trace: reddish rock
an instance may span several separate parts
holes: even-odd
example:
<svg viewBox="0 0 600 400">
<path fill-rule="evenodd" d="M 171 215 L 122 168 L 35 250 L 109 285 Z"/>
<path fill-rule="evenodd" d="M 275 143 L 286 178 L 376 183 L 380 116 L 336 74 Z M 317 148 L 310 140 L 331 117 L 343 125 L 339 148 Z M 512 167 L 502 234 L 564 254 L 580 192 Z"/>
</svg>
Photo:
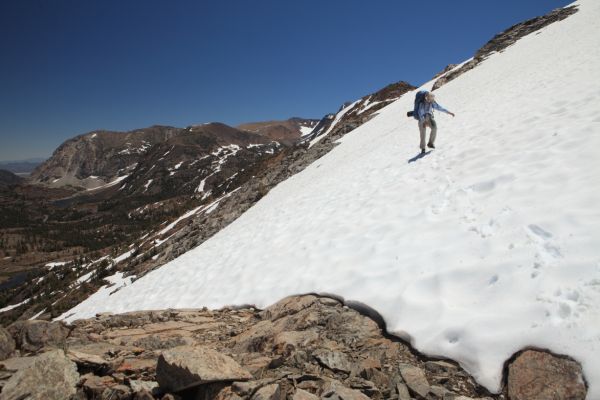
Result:
<svg viewBox="0 0 600 400">
<path fill-rule="evenodd" d="M 511 400 L 545 400 L 549 399 L 556 400 L 581 400 L 585 399 L 587 391 L 583 378 L 581 366 L 576 362 L 566 358 L 558 357 L 542 351 L 527 350 L 518 356 L 509 366 L 508 379 L 508 395 Z"/>
</svg>

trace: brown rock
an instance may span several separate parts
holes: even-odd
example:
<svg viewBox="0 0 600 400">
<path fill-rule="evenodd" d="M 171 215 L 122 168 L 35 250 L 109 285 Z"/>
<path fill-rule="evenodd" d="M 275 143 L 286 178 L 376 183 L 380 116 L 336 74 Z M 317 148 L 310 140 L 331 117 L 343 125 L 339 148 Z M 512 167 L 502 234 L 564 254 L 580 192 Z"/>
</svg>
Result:
<svg viewBox="0 0 600 400">
<path fill-rule="evenodd" d="M 410 394 L 407 386 L 403 383 L 398 383 L 397 385 L 397 389 L 399 400 L 411 400 Z"/>
<path fill-rule="evenodd" d="M 569 359 L 558 357 L 542 351 L 527 350 L 521 354 L 509 365 L 508 380 L 508 395 L 513 400 L 522 400 L 567 399 L 572 400 L 585 399 L 587 391 L 583 378 L 582 369 L 578 363 Z"/>
<path fill-rule="evenodd" d="M 67 399 L 76 393 L 76 384 L 78 383 L 79 377 L 75 364 L 66 357 L 63 352 L 59 350 L 55 350 L 35 357 L 35 361 L 30 366 L 18 371 L 7 382 L 2 390 L 2 400 L 15 400 L 20 399 L 36 400 L 59 399 Z"/>
<path fill-rule="evenodd" d="M 91 398 L 101 398 L 103 393 L 106 389 L 117 385 L 118 384 L 112 377 L 108 376 L 104 376 L 100 377 L 90 373 L 85 375 L 81 379 L 81 386 L 86 395 Z"/>
<path fill-rule="evenodd" d="M 370 400 L 366 395 L 359 391 L 348 388 L 344 386 L 340 383 L 336 381 L 332 381 L 326 383 L 323 388 L 323 392 L 321 396 L 322 399 L 339 400 Z"/>
<path fill-rule="evenodd" d="M 333 371 L 336 371 L 348 373 L 352 370 L 352 363 L 350 359 L 343 353 L 334 351 L 324 350 L 318 350 L 314 355 L 317 360 L 323 365 Z"/>
<path fill-rule="evenodd" d="M 264 319 L 274 321 L 288 315 L 294 314 L 309 307 L 319 299 L 316 296 L 310 295 L 304 296 L 292 296 L 285 298 L 263 310 L 259 315 Z"/>
<path fill-rule="evenodd" d="M 261 352 L 266 350 L 272 340 L 275 333 L 274 325 L 271 321 L 267 320 L 255 324 L 245 331 L 236 336 L 233 340 L 235 344 L 234 347 L 234 351 L 239 353 L 244 352 Z"/>
<path fill-rule="evenodd" d="M 79 366 L 96 369 L 105 367 L 108 365 L 108 361 L 101 357 L 97 355 L 84 353 L 79 351 L 73 350 L 69 350 L 67 353 L 67 357 L 74 362 Z"/>
<path fill-rule="evenodd" d="M 251 374 L 256 375 L 260 375 L 261 372 L 269 367 L 273 361 L 272 357 L 263 356 L 259 353 L 247 353 L 238 355 L 238 360 L 244 369 L 248 370 Z"/>
<path fill-rule="evenodd" d="M 318 400 L 320 399 L 316 396 L 307 391 L 301 389 L 297 389 L 293 396 L 292 400 Z"/>
<path fill-rule="evenodd" d="M 12 353 L 14 352 L 16 347 L 14 339 L 8 331 L 2 327 L 0 327 L 0 361 L 9 358 Z"/>
<path fill-rule="evenodd" d="M 285 396 L 282 398 L 280 387 L 278 384 L 271 384 L 261 388 L 252 396 L 251 400 L 284 400 Z"/>
<path fill-rule="evenodd" d="M 421 369 L 415 366 L 410 365 L 406 364 L 400 364 L 400 372 L 402 377 L 406 383 L 410 390 L 416 393 L 422 397 L 424 397 L 430 392 L 430 387 L 425 374 Z"/>
<path fill-rule="evenodd" d="M 184 346 L 164 351 L 159 357 L 156 369 L 156 378 L 161 388 L 165 390 L 176 392 L 202 384 L 211 382 L 234 381 L 242 381 L 252 379 L 252 375 L 231 358 L 214 350 L 204 347 L 194 347 Z"/>
<path fill-rule="evenodd" d="M 116 371 L 120 373 L 139 374 L 146 371 L 153 371 L 156 366 L 156 359 L 136 358 L 128 357 L 122 361 L 116 369 Z"/>
</svg>

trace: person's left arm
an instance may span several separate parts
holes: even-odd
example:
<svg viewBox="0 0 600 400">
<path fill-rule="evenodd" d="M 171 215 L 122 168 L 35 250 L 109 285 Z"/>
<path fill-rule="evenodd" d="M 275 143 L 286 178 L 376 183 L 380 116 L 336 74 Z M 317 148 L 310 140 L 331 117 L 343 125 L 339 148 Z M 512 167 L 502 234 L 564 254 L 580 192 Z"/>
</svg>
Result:
<svg viewBox="0 0 600 400">
<path fill-rule="evenodd" d="M 440 105 L 436 102 L 435 101 L 432 105 L 433 108 L 437 110 L 448 114 L 453 116 L 454 118 L 455 114 L 449 111 Z"/>
</svg>

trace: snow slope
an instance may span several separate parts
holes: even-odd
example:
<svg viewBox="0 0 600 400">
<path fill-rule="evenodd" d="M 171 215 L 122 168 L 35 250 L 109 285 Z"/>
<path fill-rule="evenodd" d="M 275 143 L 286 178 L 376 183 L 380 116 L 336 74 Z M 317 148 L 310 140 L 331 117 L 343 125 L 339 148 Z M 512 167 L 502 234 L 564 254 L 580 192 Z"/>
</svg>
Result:
<svg viewBox="0 0 600 400">
<path fill-rule="evenodd" d="M 488 389 L 499 390 L 504 360 L 528 345 L 572 356 L 581 362 L 590 386 L 589 399 L 600 399 L 600 166 L 600 2 L 583 0 L 578 13 L 525 38 L 435 92 L 440 103 L 457 114 L 456 118 L 438 114 L 438 149 L 414 162 L 407 162 L 418 153 L 418 132 L 415 121 L 404 116 L 412 107 L 413 97 L 410 93 L 382 110 L 378 116 L 344 137 L 341 145 L 303 171 L 276 187 L 245 214 L 202 245 L 108 297 L 90 298 L 63 316 L 69 320 L 93 316 L 96 312 L 249 304 L 265 307 L 287 295 L 311 292 L 332 293 L 367 304 L 383 314 L 390 331 L 408 338 L 422 352 L 456 359 Z"/>
</svg>

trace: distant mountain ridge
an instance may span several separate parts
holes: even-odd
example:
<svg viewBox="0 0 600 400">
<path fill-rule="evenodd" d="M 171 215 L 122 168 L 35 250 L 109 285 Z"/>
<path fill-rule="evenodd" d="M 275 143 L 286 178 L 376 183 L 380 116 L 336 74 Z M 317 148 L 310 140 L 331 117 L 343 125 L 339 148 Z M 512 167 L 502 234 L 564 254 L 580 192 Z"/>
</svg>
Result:
<svg viewBox="0 0 600 400">
<path fill-rule="evenodd" d="M 254 132 L 286 145 L 292 145 L 306 135 L 310 134 L 319 121 L 314 119 L 306 119 L 294 117 L 283 121 L 272 121 L 249 123 L 245 123 L 237 126 L 236 128 L 251 132 Z"/>
<path fill-rule="evenodd" d="M 144 153 L 155 144 L 164 141 L 182 131 L 181 129 L 167 126 L 154 126 L 126 132 L 102 131 L 95 131 L 77 136 L 64 142 L 53 152 L 52 156 L 32 172 L 29 181 L 34 184 L 44 184 L 52 187 L 73 186 L 87 189 L 102 186 L 110 181 L 131 171 Z"/>
<path fill-rule="evenodd" d="M 157 125 L 125 132 L 107 131 L 94 131 L 80 135 L 66 141 L 57 148 L 50 158 L 36 168 L 28 179 L 30 183 L 57 187 L 72 186 L 76 188 L 91 189 L 99 188 L 135 173 L 136 169 L 143 169 L 145 161 L 151 162 L 154 152 L 161 151 L 172 145 L 180 149 L 179 154 L 187 154 L 182 160 L 174 160 L 172 153 L 169 158 L 177 164 L 209 155 L 217 144 L 221 147 L 231 145 L 241 146 L 256 145 L 264 145 L 274 141 L 288 146 L 294 144 L 302 135 L 310 132 L 317 121 L 298 118 L 293 118 L 285 121 L 277 121 L 250 123 L 236 128 L 220 123 L 210 123 L 181 128 Z M 182 147 L 191 146 L 183 152 Z M 154 149 L 156 145 L 160 150 Z"/>
</svg>

